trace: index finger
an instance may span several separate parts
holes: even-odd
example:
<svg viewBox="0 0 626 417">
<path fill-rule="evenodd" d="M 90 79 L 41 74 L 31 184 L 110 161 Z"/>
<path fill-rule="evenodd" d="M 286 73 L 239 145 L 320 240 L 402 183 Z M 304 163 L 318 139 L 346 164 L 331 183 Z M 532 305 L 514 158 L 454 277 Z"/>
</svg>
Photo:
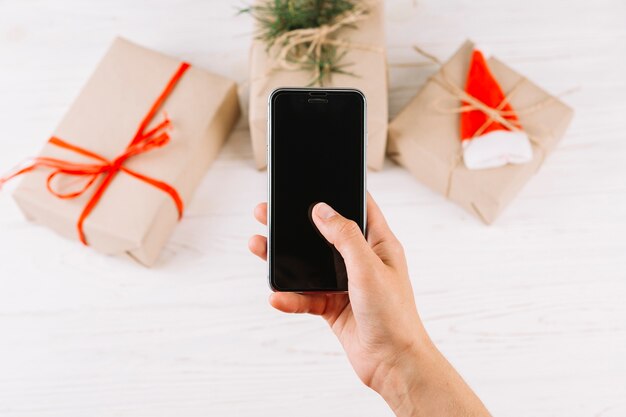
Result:
<svg viewBox="0 0 626 417">
<path fill-rule="evenodd" d="M 254 209 L 254 215 L 255 219 L 264 225 L 267 225 L 267 210 L 268 206 L 266 202 L 265 202 L 258 204 Z"/>
</svg>

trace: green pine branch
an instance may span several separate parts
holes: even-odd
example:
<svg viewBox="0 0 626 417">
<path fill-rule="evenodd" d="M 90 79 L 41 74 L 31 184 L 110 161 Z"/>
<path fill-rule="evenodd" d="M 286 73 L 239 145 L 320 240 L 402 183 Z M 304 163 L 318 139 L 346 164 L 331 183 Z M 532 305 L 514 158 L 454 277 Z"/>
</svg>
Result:
<svg viewBox="0 0 626 417">
<path fill-rule="evenodd" d="M 327 24 L 332 24 L 336 17 L 355 8 L 355 0 L 266 0 L 245 8 L 240 9 L 238 13 L 247 13 L 253 16 L 259 23 L 259 30 L 256 37 L 267 45 L 268 50 L 273 47 L 277 39 L 285 33 L 298 29 L 314 28 Z M 346 52 L 340 52 L 333 45 L 322 45 L 320 54 L 311 53 L 303 59 L 302 54 L 306 53 L 308 45 L 304 44 L 293 56 L 287 57 L 293 62 L 299 62 L 300 69 L 311 71 L 317 74 L 311 85 L 321 85 L 335 73 L 351 74 L 345 70 L 346 64 L 339 64 Z"/>
</svg>

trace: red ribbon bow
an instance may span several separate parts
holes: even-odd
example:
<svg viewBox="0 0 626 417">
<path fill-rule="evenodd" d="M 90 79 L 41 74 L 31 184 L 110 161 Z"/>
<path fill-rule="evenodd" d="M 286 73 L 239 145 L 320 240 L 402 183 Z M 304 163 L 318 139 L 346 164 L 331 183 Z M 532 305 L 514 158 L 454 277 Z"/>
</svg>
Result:
<svg viewBox="0 0 626 417">
<path fill-rule="evenodd" d="M 164 120 L 152 129 L 147 130 L 150 123 L 161 106 L 190 65 L 183 61 L 177 70 L 143 119 L 135 135 L 122 153 L 113 160 L 109 160 L 102 156 L 90 151 L 64 141 L 54 136 L 49 139 L 48 143 L 77 153 L 98 161 L 93 163 L 77 163 L 49 157 L 36 157 L 25 167 L 5 177 L 0 179 L 0 188 L 8 180 L 41 167 L 45 167 L 53 169 L 52 173 L 48 176 L 46 185 L 49 192 L 61 199 L 71 199 L 82 195 L 93 186 L 98 178 L 104 174 L 103 180 L 96 186 L 95 191 L 85 206 L 77 222 L 77 228 L 80 241 L 87 246 L 82 224 L 92 211 L 118 172 L 122 171 L 167 193 L 172 199 L 176 205 L 180 218 L 183 212 L 183 202 L 178 193 L 173 187 L 166 183 L 139 173 L 124 166 L 125 161 L 133 157 L 168 144 L 171 138 L 166 130 L 171 128 L 171 122 L 166 116 Z M 53 180 L 59 175 L 75 176 L 85 178 L 86 182 L 83 187 L 76 191 L 63 193 L 53 189 Z"/>
</svg>

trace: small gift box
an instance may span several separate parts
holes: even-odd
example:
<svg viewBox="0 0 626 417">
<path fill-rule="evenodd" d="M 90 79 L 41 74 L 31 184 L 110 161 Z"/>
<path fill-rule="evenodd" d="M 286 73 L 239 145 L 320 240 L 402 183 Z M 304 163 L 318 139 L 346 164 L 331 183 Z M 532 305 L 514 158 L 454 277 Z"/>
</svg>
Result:
<svg viewBox="0 0 626 417">
<path fill-rule="evenodd" d="M 405 167 L 419 180 L 432 189 L 474 213 L 486 223 L 492 223 L 528 180 L 541 166 L 546 155 L 552 151 L 564 134 L 573 116 L 573 110 L 492 56 L 486 62 L 491 73 L 505 94 L 505 99 L 493 109 L 465 94 L 466 78 L 474 49 L 474 44 L 468 40 L 439 70 L 389 125 L 389 154 L 396 162 Z M 519 133 L 524 133 L 530 140 L 528 152 L 522 149 L 525 163 L 509 164 L 495 168 L 475 170 L 466 166 L 470 161 L 460 138 L 460 113 L 471 111 L 487 120 L 486 126 L 492 122 L 491 117 L 507 116 L 499 120 Z M 481 143 L 482 151 L 493 152 L 483 146 L 492 146 L 494 142 L 488 140 Z M 513 111 L 501 112 L 504 107 L 516 110 L 515 117 L 507 118 Z M 467 101 L 477 102 L 473 105 L 468 105 Z M 496 139 L 495 146 L 501 145 Z"/>
<path fill-rule="evenodd" d="M 271 45 L 261 39 L 254 39 L 251 49 L 250 64 L 249 124 L 255 161 L 259 170 L 266 167 L 268 100 L 269 94 L 276 88 L 314 86 L 356 88 L 363 92 L 367 100 L 367 123 L 368 141 L 367 166 L 378 171 L 382 168 L 385 156 L 388 120 L 387 97 L 387 77 L 384 24 L 384 3 L 380 1 L 354 1 L 355 8 L 338 16 L 327 24 L 312 28 L 298 29 L 285 33 Z M 325 47 L 332 48 L 338 69 L 327 76 L 321 75 L 318 68 L 310 67 L 302 60 L 308 58 L 306 54 L 298 55 L 304 51 L 316 50 L 321 51 Z M 256 1 L 257 6 L 264 7 L 268 6 L 268 0 Z M 275 7 L 272 0 L 270 7 Z"/>
<path fill-rule="evenodd" d="M 14 198 L 29 219 L 49 227 L 69 238 L 78 239 L 97 250 L 109 254 L 125 253 L 146 266 L 154 263 L 206 170 L 214 159 L 239 116 L 239 107 L 235 82 L 118 38 L 114 42 L 38 157 L 4 180 L 23 173 L 23 179 L 14 192 Z"/>
</svg>

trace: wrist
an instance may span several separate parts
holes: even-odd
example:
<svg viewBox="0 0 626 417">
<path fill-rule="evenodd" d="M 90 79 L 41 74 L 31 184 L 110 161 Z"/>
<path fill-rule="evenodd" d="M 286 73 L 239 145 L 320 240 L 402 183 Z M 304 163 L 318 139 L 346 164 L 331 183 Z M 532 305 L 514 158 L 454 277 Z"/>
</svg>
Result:
<svg viewBox="0 0 626 417">
<path fill-rule="evenodd" d="M 398 417 L 439 416 L 491 416 L 480 400 L 465 383 L 459 375 L 438 350 L 426 335 L 424 338 L 412 343 L 390 360 L 382 364 L 372 382 L 371 387 L 381 395 Z"/>
<path fill-rule="evenodd" d="M 434 363 L 441 356 L 432 342 L 426 335 L 408 344 L 402 349 L 395 352 L 386 360 L 382 362 L 371 382 L 370 387 L 382 396 L 397 416 L 411 416 L 418 415 L 418 406 L 415 402 L 419 395 L 429 383 L 431 370 L 437 367 Z"/>
</svg>

